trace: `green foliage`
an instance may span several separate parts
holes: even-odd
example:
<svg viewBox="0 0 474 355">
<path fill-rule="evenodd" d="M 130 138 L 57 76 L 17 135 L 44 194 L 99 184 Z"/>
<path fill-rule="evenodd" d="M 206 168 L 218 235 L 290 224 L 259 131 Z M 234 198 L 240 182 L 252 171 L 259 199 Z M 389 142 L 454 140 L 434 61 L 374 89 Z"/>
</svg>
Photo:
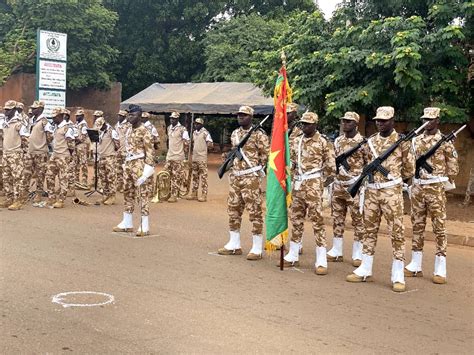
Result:
<svg viewBox="0 0 474 355">
<path fill-rule="evenodd" d="M 36 29 L 41 29 L 68 33 L 68 88 L 77 89 L 85 87 L 108 88 L 114 79 L 109 70 L 109 66 L 117 57 L 118 51 L 109 44 L 117 18 L 117 14 L 103 7 L 101 0 L 9 0 L 0 2 L 0 77 L 0 84 L 10 75 L 19 71 L 34 72 L 36 53 Z"/>
</svg>

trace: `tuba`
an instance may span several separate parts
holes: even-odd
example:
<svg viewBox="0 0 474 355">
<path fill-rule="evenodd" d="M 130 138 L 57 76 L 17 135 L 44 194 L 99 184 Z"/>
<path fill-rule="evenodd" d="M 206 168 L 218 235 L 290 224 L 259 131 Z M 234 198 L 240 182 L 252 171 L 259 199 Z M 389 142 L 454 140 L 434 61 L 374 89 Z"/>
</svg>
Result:
<svg viewBox="0 0 474 355">
<path fill-rule="evenodd" d="M 169 198 L 171 191 L 171 179 L 170 175 L 168 171 L 161 171 L 156 175 L 155 182 L 153 188 L 153 197 L 151 201 L 153 203 L 157 203 L 165 201 Z"/>
</svg>

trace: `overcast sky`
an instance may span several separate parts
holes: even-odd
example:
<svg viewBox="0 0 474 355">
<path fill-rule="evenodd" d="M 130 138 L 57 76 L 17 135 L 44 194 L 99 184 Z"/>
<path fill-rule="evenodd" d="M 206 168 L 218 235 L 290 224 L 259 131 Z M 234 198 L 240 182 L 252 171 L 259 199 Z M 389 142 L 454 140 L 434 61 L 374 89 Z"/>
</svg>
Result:
<svg viewBox="0 0 474 355">
<path fill-rule="evenodd" d="M 336 4 L 337 4 L 342 1 L 338 0 L 318 0 L 318 4 L 320 8 L 324 13 L 326 18 L 328 19 L 332 14 L 332 13 L 335 9 Z"/>
</svg>

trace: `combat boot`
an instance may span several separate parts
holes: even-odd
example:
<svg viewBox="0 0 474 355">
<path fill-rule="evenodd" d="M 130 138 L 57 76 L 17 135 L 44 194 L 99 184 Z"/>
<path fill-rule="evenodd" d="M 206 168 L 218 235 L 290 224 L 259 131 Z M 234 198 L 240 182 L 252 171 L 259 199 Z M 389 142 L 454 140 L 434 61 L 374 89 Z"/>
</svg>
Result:
<svg viewBox="0 0 474 355">
<path fill-rule="evenodd" d="M 103 202 L 104 205 L 114 205 L 115 203 L 115 195 L 112 195 L 110 196 L 105 200 Z"/>
<path fill-rule="evenodd" d="M 190 195 L 186 197 L 186 200 L 198 200 L 198 198 L 197 191 L 193 191 Z"/>
<path fill-rule="evenodd" d="M 176 203 L 177 201 L 177 197 L 173 195 L 169 197 L 168 202 L 169 203 Z"/>
<path fill-rule="evenodd" d="M 8 205 L 8 210 L 14 211 L 19 210 L 22 208 L 22 204 L 20 200 L 17 200 L 14 202 L 9 206 Z"/>
<path fill-rule="evenodd" d="M 333 240 L 333 247 L 328 251 L 327 256 L 327 261 L 332 262 L 343 262 L 343 238 L 338 237 L 334 237 Z"/>
<path fill-rule="evenodd" d="M 395 292 L 404 292 L 406 289 L 404 277 L 404 263 L 402 260 L 398 260 L 394 259 L 392 263 L 391 279 L 392 285 L 392 290 Z"/>
<path fill-rule="evenodd" d="M 7 199 L 0 203 L 0 208 L 8 208 L 13 202 L 13 200 L 11 199 Z"/>
<path fill-rule="evenodd" d="M 445 284 L 447 283 L 446 278 L 446 257 L 437 255 L 435 257 L 435 264 L 433 277 L 432 279 L 433 283 L 438 284 Z"/>
<path fill-rule="evenodd" d="M 241 245 L 240 238 L 240 232 L 236 231 L 230 231 L 230 237 L 228 243 L 222 248 L 218 249 L 218 254 L 223 255 L 242 255 Z"/>
<path fill-rule="evenodd" d="M 327 251 L 325 247 L 316 247 L 316 255 L 315 270 L 315 274 L 318 275 L 325 275 L 328 273 L 327 262 Z"/>
<path fill-rule="evenodd" d="M 373 281 L 372 278 L 372 273 L 373 259 L 374 257 L 366 254 L 362 254 L 362 259 L 361 264 L 358 268 L 353 271 L 353 273 L 347 276 L 346 279 L 347 282 L 368 282 Z"/>
<path fill-rule="evenodd" d="M 247 256 L 247 260 L 253 260 L 251 261 L 262 259 L 263 247 L 263 236 L 261 235 L 253 235 L 253 244 L 251 249 L 248 255 Z"/>
<path fill-rule="evenodd" d="M 55 208 L 64 208 L 64 204 L 65 205 L 63 200 L 57 200 L 53 205 L 52 207 Z"/>
<path fill-rule="evenodd" d="M 205 202 L 207 201 L 207 197 L 206 195 L 202 195 L 202 196 L 198 198 L 198 202 Z"/>
</svg>

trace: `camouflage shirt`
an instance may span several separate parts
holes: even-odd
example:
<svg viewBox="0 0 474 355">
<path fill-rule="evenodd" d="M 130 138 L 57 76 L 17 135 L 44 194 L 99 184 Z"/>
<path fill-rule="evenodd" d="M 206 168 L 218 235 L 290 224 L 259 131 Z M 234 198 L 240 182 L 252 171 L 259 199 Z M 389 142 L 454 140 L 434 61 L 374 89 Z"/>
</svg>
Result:
<svg viewBox="0 0 474 355">
<path fill-rule="evenodd" d="M 366 156 L 364 153 L 364 144 L 362 147 L 350 156 L 347 160 L 348 165 L 350 166 L 350 170 L 346 171 L 342 165 L 339 168 L 339 172 L 336 178 L 340 181 L 347 181 L 361 174 L 364 167 L 367 163 Z M 343 153 L 349 150 L 363 141 L 363 136 L 359 132 L 352 138 L 348 138 L 344 135 L 337 137 L 334 143 L 335 155 L 338 156 Z"/>
<path fill-rule="evenodd" d="M 458 155 L 452 142 L 446 142 L 438 148 L 433 156 L 426 161 L 433 167 L 433 171 L 430 175 L 423 169 L 420 170 L 420 179 L 428 179 L 432 176 L 447 176 L 451 179 L 458 174 L 459 168 L 457 159 Z M 442 135 L 439 130 L 433 135 L 427 135 L 425 132 L 419 136 L 413 138 L 412 143 L 416 158 L 425 153 L 440 140 L 442 139 Z"/>
<path fill-rule="evenodd" d="M 290 127 L 289 134 L 289 142 L 291 146 L 292 141 L 297 137 L 303 134 L 303 132 L 299 125 L 295 124 L 291 129 Z"/>
<path fill-rule="evenodd" d="M 115 130 L 118 134 L 120 143 L 120 146 L 117 152 L 118 154 L 123 155 L 125 154 L 125 135 L 127 131 L 131 126 L 130 123 L 125 120 L 121 122 L 117 122 L 115 126 Z"/>
<path fill-rule="evenodd" d="M 148 129 L 142 124 L 138 127 L 134 128 L 130 125 L 125 135 L 125 146 L 126 156 L 143 156 L 147 165 L 154 166 L 152 136 Z"/>
<path fill-rule="evenodd" d="M 259 128 L 252 133 L 242 150 L 243 154 L 246 158 L 241 161 L 235 157 L 233 164 L 232 171 L 240 171 L 259 166 L 265 167 L 268 158 L 269 150 L 269 141 L 268 137 L 264 131 Z M 232 147 L 236 147 L 241 140 L 249 130 L 244 130 L 241 126 L 232 132 L 231 139 Z"/>
</svg>

